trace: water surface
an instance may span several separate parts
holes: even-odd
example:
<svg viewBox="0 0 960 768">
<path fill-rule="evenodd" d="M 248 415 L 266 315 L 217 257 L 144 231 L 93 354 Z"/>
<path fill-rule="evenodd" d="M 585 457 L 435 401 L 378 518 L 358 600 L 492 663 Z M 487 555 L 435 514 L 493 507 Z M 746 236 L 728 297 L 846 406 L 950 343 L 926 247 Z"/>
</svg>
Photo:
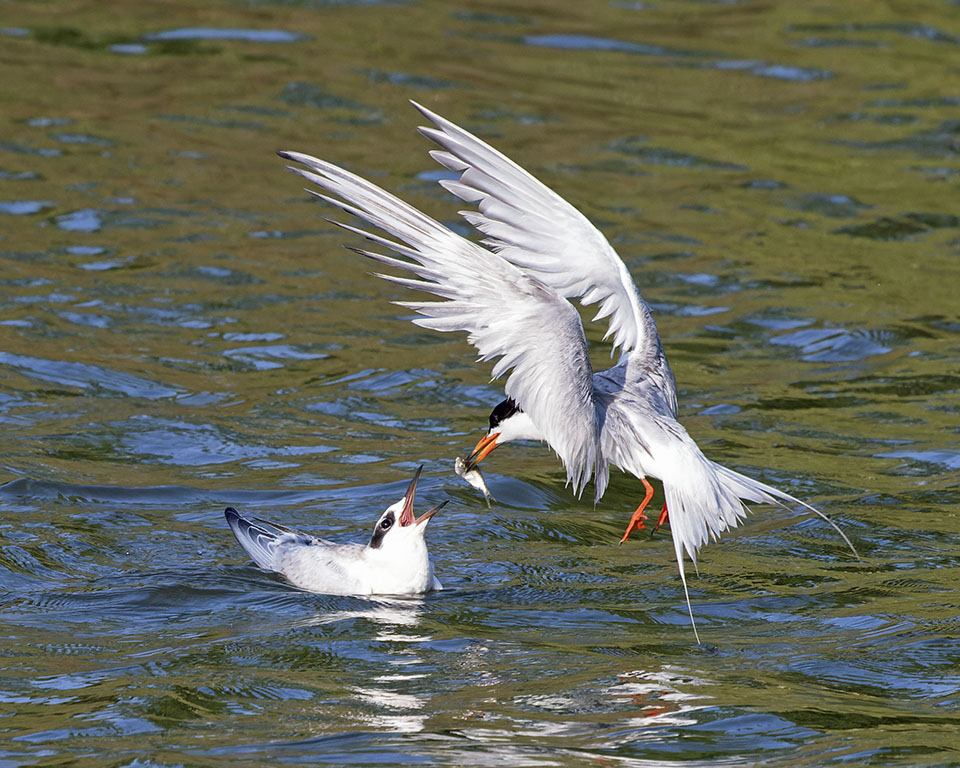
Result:
<svg viewBox="0 0 960 768">
<path fill-rule="evenodd" d="M 268 1 L 151 7 L 101 3 L 51 15 L 49 5 L 26 1 L 7 7 L 2 34 L 7 75 L 0 141 L 0 662 L 1 764 L 129 766 L 422 763 L 446 765 L 952 765 L 958 763 L 960 603 L 957 598 L 960 347 L 958 174 L 960 11 L 950 3 L 858 3 L 840 7 L 763 3 L 477 4 Z M 562 193 L 605 230 L 652 306 L 679 384 L 682 420 L 711 457 L 814 503 L 842 526 L 864 557 L 858 564 L 823 523 L 790 511 L 759 509 L 743 527 L 703 550 L 690 592 L 704 645 L 694 644 L 667 535 L 615 543 L 641 494 L 638 481 L 616 474 L 600 506 L 571 497 L 556 459 L 542 446 L 504 447 L 487 461 L 493 508 L 452 474 L 452 458 L 474 443 L 502 390 L 465 341 L 412 327 L 394 286 L 375 280 L 273 152 L 296 148 L 343 164 L 462 229 L 407 99 L 415 99 L 486 137 Z M 415 600 L 368 600 L 304 594 L 248 564 L 221 518 L 226 505 L 342 541 L 359 541 L 423 462 L 421 505 L 450 499 L 428 535 L 443 592 Z M 597 366 L 609 361 L 601 327 L 589 327 Z"/>
</svg>

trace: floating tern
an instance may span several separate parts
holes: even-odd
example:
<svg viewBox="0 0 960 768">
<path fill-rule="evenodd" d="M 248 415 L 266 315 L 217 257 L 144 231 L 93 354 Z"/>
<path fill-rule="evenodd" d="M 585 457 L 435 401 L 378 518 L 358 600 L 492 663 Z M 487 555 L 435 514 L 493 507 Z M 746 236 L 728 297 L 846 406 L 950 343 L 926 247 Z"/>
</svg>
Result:
<svg viewBox="0 0 960 768">
<path fill-rule="evenodd" d="M 465 331 L 483 361 L 494 358 L 493 379 L 506 373 L 505 398 L 490 414 L 490 429 L 461 468 L 469 472 L 496 447 L 512 440 L 539 440 L 547 443 L 558 455 L 577 496 L 593 476 L 597 502 L 608 484 L 610 464 L 641 479 L 645 497 L 632 515 L 621 543 L 635 530 L 644 528 L 644 510 L 655 492 L 647 477 L 661 480 L 666 500 L 657 523 L 669 522 L 687 607 L 699 643 L 684 572 L 684 551 L 695 565 L 699 548 L 745 518 L 745 503 L 799 504 L 834 527 L 856 556 L 856 550 L 838 527 L 806 502 L 709 460 L 677 419 L 676 386 L 650 310 L 618 254 L 584 215 L 518 165 L 474 135 L 414 102 L 431 126 L 418 129 L 441 148 L 429 154 L 460 178 L 440 180 L 441 186 L 478 210 L 460 211 L 464 219 L 487 237 L 480 243 L 472 242 L 372 183 L 333 164 L 299 152 L 283 151 L 279 155 L 302 166 L 289 168 L 327 192 L 308 192 L 384 231 L 390 238 L 340 222 L 331 222 L 388 249 L 404 258 L 353 248 L 357 252 L 387 266 L 411 272 L 419 279 L 376 273 L 390 282 L 436 295 L 442 300 L 395 302 L 420 314 L 414 324 L 439 331 Z M 622 351 L 616 366 L 604 371 L 592 371 L 582 322 L 570 299 L 600 306 L 595 321 L 607 317 L 614 350 Z"/>
<path fill-rule="evenodd" d="M 225 511 L 225 517 L 239 543 L 259 567 L 282 574 L 293 585 L 313 592 L 341 595 L 410 595 L 443 589 L 434 574 L 424 537 L 428 522 L 446 502 L 441 503 L 417 518 L 413 513 L 414 494 L 422 469 L 422 465 L 416 472 L 403 498 L 386 509 L 377 521 L 369 544 L 338 544 L 255 518 L 247 519 L 230 506 Z"/>
</svg>

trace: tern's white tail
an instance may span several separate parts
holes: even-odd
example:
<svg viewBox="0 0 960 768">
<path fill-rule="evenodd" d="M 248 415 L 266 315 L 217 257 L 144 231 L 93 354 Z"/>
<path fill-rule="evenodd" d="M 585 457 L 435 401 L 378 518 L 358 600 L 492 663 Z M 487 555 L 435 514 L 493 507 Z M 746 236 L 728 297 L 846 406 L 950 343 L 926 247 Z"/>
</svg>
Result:
<svg viewBox="0 0 960 768">
<path fill-rule="evenodd" d="M 711 539 L 717 539 L 722 532 L 738 525 L 748 511 L 743 502 L 768 503 L 787 508 L 788 504 L 800 505 L 832 526 L 859 560 L 858 553 L 842 530 L 822 513 L 806 503 L 773 487 L 752 479 L 707 459 L 692 442 L 685 445 L 687 450 L 683 467 L 683 476 L 663 483 L 672 536 L 689 614 L 698 643 L 699 638 L 693 617 L 684 569 L 684 553 L 688 554 L 696 569 L 696 556 L 701 546 Z"/>
</svg>

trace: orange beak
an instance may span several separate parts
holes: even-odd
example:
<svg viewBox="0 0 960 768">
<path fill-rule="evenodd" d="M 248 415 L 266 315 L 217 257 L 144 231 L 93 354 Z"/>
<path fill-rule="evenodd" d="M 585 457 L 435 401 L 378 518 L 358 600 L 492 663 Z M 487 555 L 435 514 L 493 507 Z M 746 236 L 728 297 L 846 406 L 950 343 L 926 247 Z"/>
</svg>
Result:
<svg viewBox="0 0 960 768">
<path fill-rule="evenodd" d="M 495 449 L 498 445 L 496 441 L 500 433 L 495 433 L 489 434 L 481 438 L 468 458 L 466 462 L 469 468 L 473 468 Z"/>
</svg>

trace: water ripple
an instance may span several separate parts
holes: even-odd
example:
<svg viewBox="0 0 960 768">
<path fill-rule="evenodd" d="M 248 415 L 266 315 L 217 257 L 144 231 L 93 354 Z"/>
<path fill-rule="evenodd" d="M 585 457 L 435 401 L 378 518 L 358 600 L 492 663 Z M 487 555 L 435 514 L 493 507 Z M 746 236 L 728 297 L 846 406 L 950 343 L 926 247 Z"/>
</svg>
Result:
<svg viewBox="0 0 960 768">
<path fill-rule="evenodd" d="M 857 330 L 851 331 L 833 328 L 809 328 L 774 337 L 770 340 L 772 344 L 796 347 L 801 349 L 804 361 L 813 362 L 842 362 L 862 360 L 868 357 L 885 354 L 894 349 L 879 342 L 893 338 L 888 334 Z"/>
<path fill-rule="evenodd" d="M 0 202 L 0 213 L 12 215 L 32 215 L 40 212 L 47 208 L 54 207 L 55 203 L 48 201 L 14 201 L 10 202 Z"/>
<path fill-rule="evenodd" d="M 187 27 L 145 34 L 142 38 L 148 41 L 205 40 L 234 41 L 271 43 L 292 43 L 310 39 L 308 35 L 300 33 L 293 33 L 277 29 L 251 29 L 229 28 Z"/>
<path fill-rule="evenodd" d="M 526 36 L 523 41 L 528 45 L 566 49 L 623 52 L 651 56 L 703 56 L 707 53 L 668 48 L 657 45 L 651 45 L 595 36 L 571 34 L 544 34 Z"/>
<path fill-rule="evenodd" d="M 65 386 L 72 386 L 97 392 L 103 390 L 128 396 L 153 400 L 178 396 L 184 392 L 182 388 L 164 384 L 132 374 L 89 364 L 44 359 L 4 352 L 0 352 L 0 364 L 10 366 L 31 377 Z"/>
</svg>

